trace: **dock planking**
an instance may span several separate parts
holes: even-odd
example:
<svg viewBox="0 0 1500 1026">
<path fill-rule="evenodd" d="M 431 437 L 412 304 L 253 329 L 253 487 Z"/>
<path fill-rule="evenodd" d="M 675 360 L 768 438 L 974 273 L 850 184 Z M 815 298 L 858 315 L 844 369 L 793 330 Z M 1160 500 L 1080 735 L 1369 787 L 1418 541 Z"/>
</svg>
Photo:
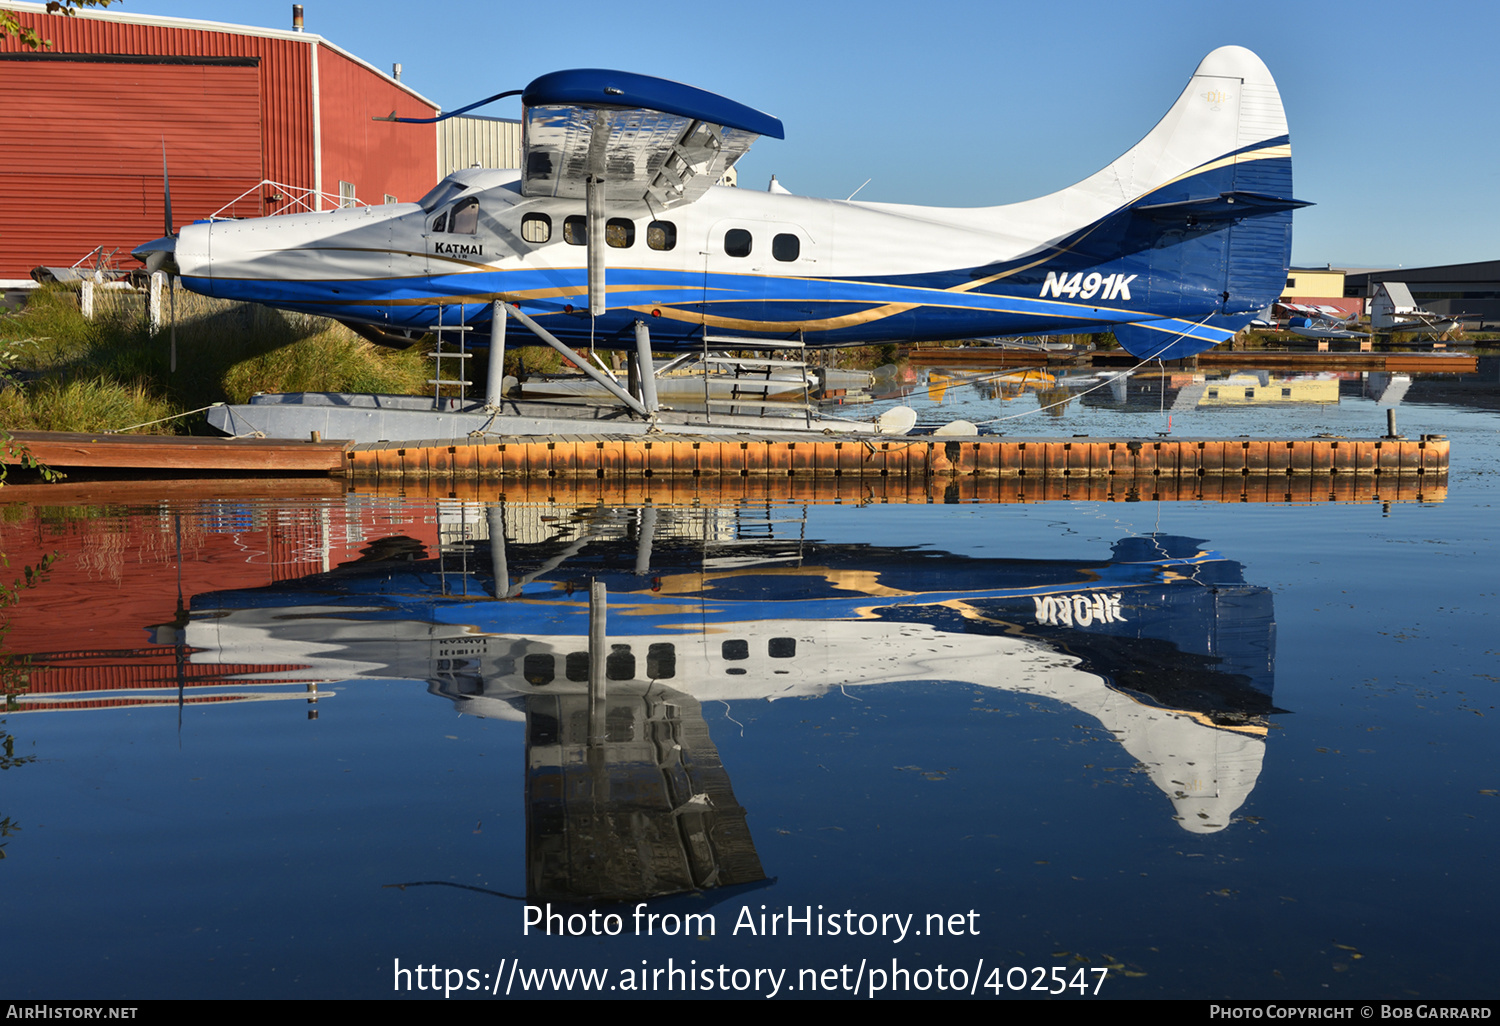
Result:
<svg viewBox="0 0 1500 1026">
<path fill-rule="evenodd" d="M 214 472 L 311 473 L 336 474 L 342 471 L 347 443 L 254 438 L 223 438 L 191 436 L 12 431 L 12 448 L 23 447 L 36 461 L 58 469 L 136 470 Z M 8 457 L 5 462 L 18 462 Z"/>
</svg>

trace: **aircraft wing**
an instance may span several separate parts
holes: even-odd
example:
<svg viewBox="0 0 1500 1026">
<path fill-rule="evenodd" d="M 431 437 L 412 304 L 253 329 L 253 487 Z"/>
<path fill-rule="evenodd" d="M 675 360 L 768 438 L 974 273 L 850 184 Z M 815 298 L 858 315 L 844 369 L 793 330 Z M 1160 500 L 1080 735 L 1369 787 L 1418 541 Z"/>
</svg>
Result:
<svg viewBox="0 0 1500 1026">
<path fill-rule="evenodd" d="M 723 176 L 759 136 L 785 137 L 780 120 L 721 96 L 675 82 L 625 72 L 585 69 L 556 72 L 535 79 L 523 92 L 523 195 L 585 198 L 588 177 L 604 180 L 612 208 L 641 200 L 655 211 L 695 201 Z"/>
</svg>

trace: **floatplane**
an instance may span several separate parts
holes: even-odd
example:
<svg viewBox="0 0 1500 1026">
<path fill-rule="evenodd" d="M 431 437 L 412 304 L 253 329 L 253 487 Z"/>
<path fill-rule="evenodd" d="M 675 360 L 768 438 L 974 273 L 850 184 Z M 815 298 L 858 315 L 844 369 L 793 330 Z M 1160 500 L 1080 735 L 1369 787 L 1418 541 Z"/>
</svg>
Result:
<svg viewBox="0 0 1500 1026">
<path fill-rule="evenodd" d="M 1109 331 L 1141 361 L 1187 358 L 1230 338 L 1282 292 L 1290 253 L 1293 198 L 1290 148 L 1284 111 L 1272 76 L 1255 53 L 1232 45 L 1209 53 L 1164 118 L 1133 148 L 1090 178 L 1042 198 L 995 207 L 954 209 L 794 196 L 776 183 L 765 192 L 717 186 L 758 137 L 784 138 L 782 123 L 768 114 L 698 88 L 626 72 L 578 69 L 544 75 L 519 92 L 525 111 L 521 170 L 464 169 L 447 176 L 420 201 L 255 219 L 198 221 L 134 251 L 149 267 L 167 267 L 193 292 L 333 317 L 386 338 L 448 332 L 503 352 L 508 326 L 520 326 L 556 349 L 620 401 L 617 409 L 540 408 L 510 401 L 493 352 L 483 400 L 314 394 L 262 396 L 250 405 L 217 408 L 210 420 L 224 431 L 366 439 L 547 431 L 742 430 L 805 426 L 812 417 L 745 416 L 743 402 L 723 413 L 667 411 L 656 398 L 657 353 L 710 364 L 719 352 L 792 350 L 961 338 Z M 578 347 L 624 350 L 631 363 L 628 384 L 575 355 Z M 888 417 L 864 430 L 904 430 L 911 418 Z"/>
</svg>

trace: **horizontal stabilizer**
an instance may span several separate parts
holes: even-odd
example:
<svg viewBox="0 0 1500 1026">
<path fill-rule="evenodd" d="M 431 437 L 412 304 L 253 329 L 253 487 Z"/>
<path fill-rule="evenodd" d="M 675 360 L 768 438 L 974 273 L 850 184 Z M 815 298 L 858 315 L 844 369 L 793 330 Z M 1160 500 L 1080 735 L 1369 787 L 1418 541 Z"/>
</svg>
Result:
<svg viewBox="0 0 1500 1026">
<path fill-rule="evenodd" d="M 1229 191 L 1213 195 L 1164 203 L 1148 204 L 1135 207 L 1135 211 L 1158 221 L 1186 221 L 1190 222 L 1231 221 L 1271 213 L 1294 210 L 1314 204 L 1291 198 L 1244 191 Z"/>
</svg>

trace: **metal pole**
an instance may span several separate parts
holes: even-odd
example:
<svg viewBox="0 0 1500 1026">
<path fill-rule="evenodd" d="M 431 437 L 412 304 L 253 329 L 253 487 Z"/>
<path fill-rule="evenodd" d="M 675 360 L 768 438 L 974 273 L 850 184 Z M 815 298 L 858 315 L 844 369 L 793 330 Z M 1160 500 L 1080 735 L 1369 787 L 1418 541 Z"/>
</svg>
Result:
<svg viewBox="0 0 1500 1026">
<path fill-rule="evenodd" d="M 1387 432 L 1386 437 L 1390 439 L 1394 439 L 1398 437 L 1396 425 L 1396 411 L 1394 407 L 1388 407 L 1386 411 L 1387 427 Z"/>
<path fill-rule="evenodd" d="M 606 618 L 607 596 L 605 583 L 591 578 L 590 585 L 589 618 L 589 739 L 591 744 L 602 743 L 605 739 L 606 658 Z"/>
<path fill-rule="evenodd" d="M 492 317 L 491 340 L 486 388 L 486 406 L 491 409 L 500 409 L 503 397 L 504 365 L 507 318 L 506 304 L 497 300 L 492 303 Z"/>
<path fill-rule="evenodd" d="M 649 327 L 644 321 L 638 320 L 634 324 L 637 350 L 637 361 L 639 366 L 641 397 L 646 410 L 654 414 L 659 408 L 656 386 L 656 373 L 650 347 Z"/>
</svg>

